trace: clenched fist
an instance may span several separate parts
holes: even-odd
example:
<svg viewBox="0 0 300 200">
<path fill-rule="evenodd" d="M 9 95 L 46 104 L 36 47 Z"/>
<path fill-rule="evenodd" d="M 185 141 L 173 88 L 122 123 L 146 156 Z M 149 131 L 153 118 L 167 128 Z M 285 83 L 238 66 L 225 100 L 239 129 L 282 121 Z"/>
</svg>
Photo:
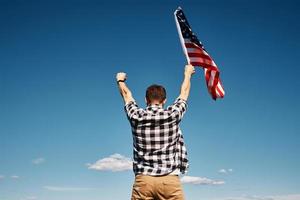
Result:
<svg viewBox="0 0 300 200">
<path fill-rule="evenodd" d="M 120 73 L 117 73 L 116 77 L 117 81 L 125 81 L 127 78 L 126 73 L 122 72 L 118 72 Z"/>
</svg>

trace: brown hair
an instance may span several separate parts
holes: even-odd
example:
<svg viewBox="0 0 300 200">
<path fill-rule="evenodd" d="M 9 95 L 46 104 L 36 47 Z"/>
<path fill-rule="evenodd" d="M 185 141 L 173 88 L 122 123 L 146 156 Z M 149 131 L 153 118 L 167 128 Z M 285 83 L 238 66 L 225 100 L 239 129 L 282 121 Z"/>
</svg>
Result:
<svg viewBox="0 0 300 200">
<path fill-rule="evenodd" d="M 148 104 L 154 101 L 159 101 L 157 102 L 162 103 L 166 98 L 166 91 L 164 87 L 160 85 L 152 84 L 154 85 L 149 86 L 146 91 L 146 99 Z"/>
</svg>

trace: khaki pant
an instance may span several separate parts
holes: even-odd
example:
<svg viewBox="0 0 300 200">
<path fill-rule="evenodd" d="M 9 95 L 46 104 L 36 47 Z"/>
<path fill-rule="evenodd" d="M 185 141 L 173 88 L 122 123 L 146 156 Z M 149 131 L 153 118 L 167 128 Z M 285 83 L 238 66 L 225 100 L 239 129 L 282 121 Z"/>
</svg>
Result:
<svg viewBox="0 0 300 200">
<path fill-rule="evenodd" d="M 136 175 L 135 180 L 132 191 L 132 195 L 131 200 L 184 200 L 184 196 L 179 177 L 175 175 L 158 176 Z"/>
</svg>

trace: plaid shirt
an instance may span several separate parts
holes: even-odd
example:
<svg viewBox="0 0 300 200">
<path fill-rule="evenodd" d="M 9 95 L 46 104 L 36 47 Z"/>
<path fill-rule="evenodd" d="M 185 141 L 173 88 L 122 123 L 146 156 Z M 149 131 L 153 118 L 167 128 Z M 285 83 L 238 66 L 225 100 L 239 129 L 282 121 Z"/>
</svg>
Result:
<svg viewBox="0 0 300 200">
<path fill-rule="evenodd" d="M 133 170 L 135 174 L 145 174 L 155 176 L 168 174 L 179 168 L 181 173 L 186 173 L 188 166 L 187 153 L 182 133 L 179 127 L 179 124 L 186 110 L 187 105 L 185 100 L 178 98 L 173 104 L 165 109 L 157 105 L 153 105 L 149 106 L 145 109 L 139 108 L 136 102 L 132 101 L 125 105 L 125 109 L 132 128 L 133 142 L 133 154 L 134 158 L 133 165 Z"/>
</svg>

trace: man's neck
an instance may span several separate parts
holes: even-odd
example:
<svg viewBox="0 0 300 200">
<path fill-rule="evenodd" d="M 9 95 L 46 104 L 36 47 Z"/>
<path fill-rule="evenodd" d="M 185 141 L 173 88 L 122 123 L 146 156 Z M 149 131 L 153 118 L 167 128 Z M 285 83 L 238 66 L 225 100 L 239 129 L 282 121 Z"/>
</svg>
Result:
<svg viewBox="0 0 300 200">
<path fill-rule="evenodd" d="M 161 103 L 156 103 L 154 102 L 147 105 L 149 107 L 153 107 L 153 106 L 157 107 L 161 107 L 161 109 L 164 105 Z"/>
</svg>

